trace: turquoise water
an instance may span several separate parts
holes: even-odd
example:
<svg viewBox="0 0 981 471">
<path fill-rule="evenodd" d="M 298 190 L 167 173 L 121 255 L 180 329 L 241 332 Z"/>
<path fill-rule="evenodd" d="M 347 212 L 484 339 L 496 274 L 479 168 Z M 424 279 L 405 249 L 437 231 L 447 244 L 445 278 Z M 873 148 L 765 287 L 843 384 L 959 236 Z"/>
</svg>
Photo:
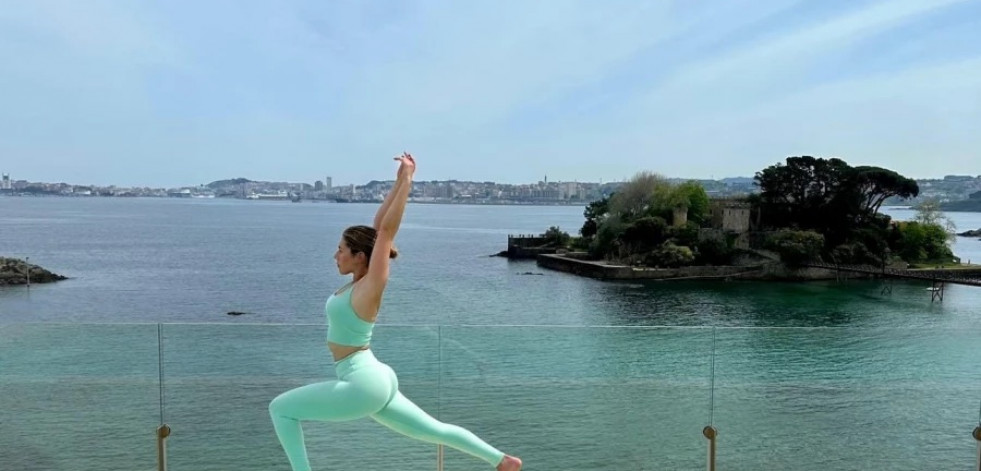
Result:
<svg viewBox="0 0 981 471">
<path fill-rule="evenodd" d="M 884 295 L 878 282 L 766 283 L 605 283 L 542 270 L 531 263 L 485 257 L 502 249 L 508 232 L 535 232 L 552 224 L 573 228 L 581 219 L 581 208 L 411 206 L 399 243 L 402 250 L 372 348 L 398 372 L 405 394 L 443 420 L 463 425 L 539 470 L 597 469 L 624 470 L 704 469 L 706 443 L 700 429 L 711 422 L 719 429 L 719 469 L 971 469 L 976 446 L 969 433 L 977 423 L 981 398 L 981 288 L 951 287 L 943 303 L 931 303 L 924 284 L 897 282 L 891 295 Z M 171 425 L 170 470 L 288 470 L 265 411 L 269 400 L 283 390 L 334 377 L 323 339 L 322 305 L 328 291 L 344 281 L 330 270 L 331 251 L 340 227 L 369 218 L 373 206 L 210 201 L 0 198 L 0 253 L 23 256 L 74 279 L 51 285 L 0 289 L 0 470 L 155 470 L 154 431 L 161 420 Z M 307 424 L 308 444 L 315 469 L 435 470 L 436 447 L 403 438 L 368 420 L 341 424 Z M 450 449 L 446 470 L 484 469 L 482 463 Z M 976 214 L 953 214 L 962 230 L 981 226 Z M 960 255 L 981 253 L 975 241 L 962 239 L 954 249 Z M 250 312 L 238 317 L 224 315 L 229 309 Z"/>
<path fill-rule="evenodd" d="M 969 469 L 973 459 L 973 444 L 968 434 L 977 421 L 979 330 L 932 328 L 789 328 L 381 326 L 378 330 L 377 355 L 398 370 L 404 393 L 440 419 L 466 426 L 504 450 L 521 455 L 536 469 L 698 469 L 704 465 L 705 442 L 700 428 L 713 423 L 719 430 L 719 465 L 724 469 Z M 0 459 L 7 469 L 153 469 L 153 431 L 161 419 L 175 430 L 170 442 L 170 470 L 287 469 L 265 412 L 267 401 L 283 390 L 333 377 L 322 349 L 321 325 L 258 325 L 170 324 L 158 325 L 8 325 L 1 327 L 3 376 Z M 435 447 L 401 437 L 368 420 L 341 424 L 308 423 L 307 442 L 317 469 L 434 469 Z M 455 451 L 447 451 L 447 469 L 481 469 L 481 463 Z"/>
</svg>

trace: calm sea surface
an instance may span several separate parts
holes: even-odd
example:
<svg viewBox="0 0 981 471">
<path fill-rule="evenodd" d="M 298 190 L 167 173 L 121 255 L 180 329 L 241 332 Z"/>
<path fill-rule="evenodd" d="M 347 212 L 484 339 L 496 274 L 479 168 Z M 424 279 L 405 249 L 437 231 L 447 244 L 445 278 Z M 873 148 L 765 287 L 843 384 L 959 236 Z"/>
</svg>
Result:
<svg viewBox="0 0 981 471">
<path fill-rule="evenodd" d="M 873 281 L 794 283 L 704 282 L 606 283 L 541 269 L 534 264 L 487 256 L 505 248 L 508 233 L 537 233 L 554 224 L 573 234 L 583 224 L 582 207 L 410 205 L 397 241 L 399 249 L 373 345 L 377 355 L 397 369 L 405 394 L 442 420 L 464 425 L 505 451 L 523 456 L 529 470 L 611 469 L 616 470 L 704 469 L 705 442 L 700 429 L 711 422 L 718 428 L 720 469 L 887 470 L 971 469 L 976 446 L 969 433 L 978 424 L 981 387 L 981 288 L 951 286 L 942 303 L 932 303 L 925 284 L 896 282 L 890 295 Z M 0 470 L 156 470 L 153 432 L 161 420 L 171 425 L 170 470 L 288 470 L 265 410 L 269 400 L 283 390 L 334 376 L 324 344 L 323 304 L 329 292 L 347 281 L 336 273 L 331 256 L 344 226 L 370 222 L 378 205 L 163 199 L 0 198 L 0 255 L 24 258 L 72 279 L 52 284 L 0 288 Z M 403 438 L 366 420 L 339 424 L 307 423 L 307 442 L 315 469 L 435 470 L 435 446 Z M 958 238 L 953 251 L 966 260 L 981 261 L 981 240 Z M 486 469 L 481 462 L 450 449 L 446 470 Z M 960 230 L 981 228 L 980 213 L 949 213 Z M 895 218 L 910 219 L 912 210 L 888 208 Z"/>
</svg>

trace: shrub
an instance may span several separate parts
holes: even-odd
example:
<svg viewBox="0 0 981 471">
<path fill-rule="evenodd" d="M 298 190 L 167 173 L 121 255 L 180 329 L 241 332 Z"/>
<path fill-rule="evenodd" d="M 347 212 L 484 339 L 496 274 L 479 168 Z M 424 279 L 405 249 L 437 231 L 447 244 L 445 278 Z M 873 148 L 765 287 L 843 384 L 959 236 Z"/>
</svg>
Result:
<svg viewBox="0 0 981 471">
<path fill-rule="evenodd" d="M 824 244 L 824 236 L 813 231 L 804 231 L 784 230 L 771 234 L 766 243 L 766 248 L 777 252 L 780 256 L 782 262 L 791 266 L 798 266 L 818 259 Z"/>
</svg>

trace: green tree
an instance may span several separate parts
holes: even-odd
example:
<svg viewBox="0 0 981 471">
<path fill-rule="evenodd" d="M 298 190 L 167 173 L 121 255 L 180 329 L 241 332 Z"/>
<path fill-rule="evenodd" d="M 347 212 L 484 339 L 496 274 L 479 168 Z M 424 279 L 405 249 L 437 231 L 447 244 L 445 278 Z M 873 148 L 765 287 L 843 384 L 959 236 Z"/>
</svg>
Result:
<svg viewBox="0 0 981 471">
<path fill-rule="evenodd" d="M 588 240 L 589 252 L 593 257 L 633 262 L 645 260 L 650 253 L 659 249 L 667 239 L 674 239 L 676 243 L 697 243 L 698 224 L 707 218 L 709 203 L 707 192 L 696 182 L 690 182 L 680 185 L 674 185 L 661 176 L 651 172 L 640 172 L 608 198 L 590 203 L 584 211 L 585 222 L 579 233 Z M 673 228 L 668 224 L 677 208 L 684 208 L 688 210 L 689 224 L 681 228 Z"/>
<path fill-rule="evenodd" d="M 675 190 L 685 202 L 688 210 L 688 220 L 700 225 L 704 224 L 708 217 L 710 212 L 710 198 L 702 185 L 697 182 L 692 181 L 688 181 L 677 186 Z"/>
<path fill-rule="evenodd" d="M 624 185 L 610 198 L 609 207 L 609 214 L 614 215 L 626 221 L 631 221 L 640 217 L 651 215 L 651 211 L 654 207 L 655 196 L 671 186 L 663 176 L 650 172 L 640 172 Z"/>
<path fill-rule="evenodd" d="M 919 193 L 919 187 L 915 180 L 903 176 L 892 170 L 870 166 L 860 166 L 853 169 L 854 186 L 860 197 L 862 212 L 875 215 L 886 200 L 893 197 L 897 197 L 905 199 L 917 197 Z"/>
<path fill-rule="evenodd" d="M 785 205 L 792 210 L 794 216 L 798 216 L 807 211 L 827 205 L 833 201 L 847 181 L 851 168 L 843 160 L 835 158 L 828 159 L 804 156 L 800 157 L 788 157 L 785 164 L 779 163 L 756 173 L 755 180 L 760 189 L 760 195 L 764 202 L 777 205 Z"/>
<path fill-rule="evenodd" d="M 790 228 L 813 231 L 822 234 L 825 239 L 822 254 L 850 257 L 849 263 L 868 263 L 874 258 L 880 261 L 887 255 L 890 217 L 877 213 L 884 202 L 893 197 L 908 198 L 918 196 L 919 188 L 915 181 L 888 169 L 869 166 L 852 167 L 839 158 L 826 159 L 805 156 L 786 158 L 786 164 L 777 164 L 756 173 L 756 183 L 761 189 L 759 196 L 752 199 L 755 210 L 762 216 L 764 226 L 772 228 Z"/>
<path fill-rule="evenodd" d="M 947 231 L 947 239 L 954 240 L 956 236 L 956 225 L 941 209 L 939 200 L 936 198 L 928 198 L 915 207 L 916 211 L 914 220 L 925 225 L 936 225 Z"/>
<path fill-rule="evenodd" d="M 757 173 L 755 179 L 760 189 L 760 203 L 766 207 L 767 222 L 776 227 L 794 226 L 823 231 L 845 229 L 856 222 L 873 218 L 886 200 L 892 197 L 910 198 L 918 195 L 919 189 L 915 181 L 888 169 L 871 166 L 852 167 L 842 160 L 837 158 L 827 159 L 804 156 L 786 158 L 786 164 L 776 164 Z"/>
<path fill-rule="evenodd" d="M 609 207 L 610 197 L 604 197 L 602 199 L 589 203 L 584 210 L 584 216 L 586 220 L 580 231 L 581 236 L 588 239 L 595 236 L 599 228 L 599 224 L 607 215 L 609 211 Z"/>
<path fill-rule="evenodd" d="M 669 184 L 665 184 L 657 187 L 654 192 L 652 200 L 652 204 L 649 209 L 648 214 L 659 216 L 664 218 L 669 221 L 673 219 L 673 214 L 676 209 L 683 209 L 687 210 L 689 203 L 687 195 L 678 190 L 678 186 Z"/>
<path fill-rule="evenodd" d="M 907 262 L 914 263 L 922 261 L 927 258 L 926 244 L 927 236 L 922 223 L 918 222 L 902 222 L 897 225 L 900 235 L 897 253 Z"/>
<path fill-rule="evenodd" d="M 910 263 L 936 262 L 949 263 L 955 258 L 950 248 L 948 233 L 944 227 L 937 223 L 918 221 L 898 222 L 894 227 L 898 236 L 893 251 L 899 255 L 902 259 Z"/>
<path fill-rule="evenodd" d="M 846 233 L 854 224 L 858 210 L 857 191 L 848 189 L 851 167 L 838 158 L 827 159 L 804 156 L 786 158 L 786 164 L 776 164 L 757 173 L 755 179 L 761 191 L 757 210 L 764 226 L 774 228 L 794 228 L 814 231 L 826 235 L 828 246 L 832 247 L 846 241 Z"/>
<path fill-rule="evenodd" d="M 595 236 L 592 240 L 589 246 L 589 252 L 592 257 L 597 258 L 610 259 L 619 258 L 622 254 L 621 248 L 622 242 L 620 238 L 625 229 L 626 225 L 620 221 L 618 217 L 607 217 L 600 225 Z"/>
</svg>

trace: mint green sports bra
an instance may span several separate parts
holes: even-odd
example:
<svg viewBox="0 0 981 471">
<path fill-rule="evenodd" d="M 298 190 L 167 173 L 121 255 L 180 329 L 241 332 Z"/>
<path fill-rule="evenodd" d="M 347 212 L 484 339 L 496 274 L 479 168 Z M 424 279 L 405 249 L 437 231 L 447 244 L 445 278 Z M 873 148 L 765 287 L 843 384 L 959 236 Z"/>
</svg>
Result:
<svg viewBox="0 0 981 471">
<path fill-rule="evenodd" d="M 337 295 L 333 294 L 326 300 L 325 309 L 328 322 L 327 341 L 340 345 L 360 347 L 368 344 L 371 338 L 374 323 L 363 320 L 355 312 L 351 302 L 351 292 L 353 288 L 353 284 Z"/>
</svg>

